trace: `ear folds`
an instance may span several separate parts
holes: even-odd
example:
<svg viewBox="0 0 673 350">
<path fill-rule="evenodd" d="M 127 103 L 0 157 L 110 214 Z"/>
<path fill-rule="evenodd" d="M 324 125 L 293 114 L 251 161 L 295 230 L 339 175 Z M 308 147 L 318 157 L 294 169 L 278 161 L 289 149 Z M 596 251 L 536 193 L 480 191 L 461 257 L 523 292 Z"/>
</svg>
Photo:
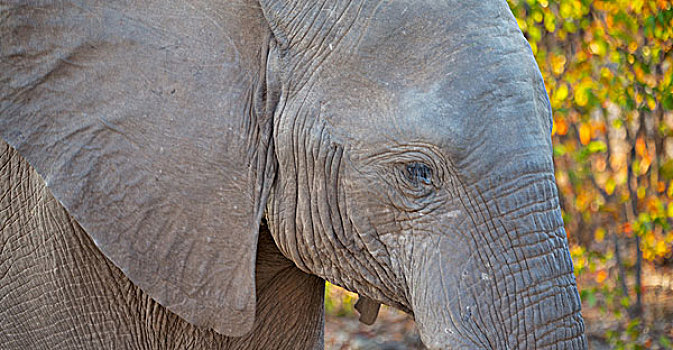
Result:
<svg viewBox="0 0 673 350">
<path fill-rule="evenodd" d="M 259 224 L 275 172 L 275 158 L 271 139 L 272 119 L 277 93 L 267 86 L 278 84 L 274 76 L 259 77 L 266 69 L 268 28 L 255 8 L 232 1 L 219 5 L 224 8 L 202 7 L 199 1 L 189 8 L 163 0 L 133 3 L 143 8 L 128 8 L 102 1 L 70 8 L 60 4 L 49 7 L 15 9 L 0 26 L 1 31 L 9 40 L 0 47 L 1 80 L 5 82 L 0 90 L 0 136 L 16 149 L 41 175 L 54 195 L 92 238 L 101 251 L 135 283 L 161 304 L 193 324 L 230 336 L 242 336 L 252 328 L 255 311 L 255 253 Z M 202 13 L 217 11 L 219 21 L 205 19 Z M 176 21 L 176 8 L 182 11 Z"/>
</svg>

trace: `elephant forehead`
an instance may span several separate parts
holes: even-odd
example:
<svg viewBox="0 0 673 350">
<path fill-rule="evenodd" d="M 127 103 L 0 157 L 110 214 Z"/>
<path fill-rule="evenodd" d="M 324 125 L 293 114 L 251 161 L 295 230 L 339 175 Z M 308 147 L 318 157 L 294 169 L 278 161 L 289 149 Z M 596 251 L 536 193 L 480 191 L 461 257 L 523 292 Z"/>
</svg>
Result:
<svg viewBox="0 0 673 350">
<path fill-rule="evenodd" d="M 544 94 L 540 75 L 528 44 L 518 28 L 505 2 L 496 1 L 462 2 L 432 1 L 412 6 L 407 1 L 393 1 L 382 5 L 368 17 L 361 18 L 359 28 L 350 31 L 344 44 L 339 45 L 314 76 L 319 78 L 319 82 L 315 87 L 325 90 L 327 96 L 338 97 L 344 104 L 359 105 L 366 110 L 371 104 L 384 103 L 393 109 L 398 101 L 413 102 L 422 97 L 424 103 L 449 104 L 456 113 L 465 113 L 455 109 L 456 105 L 465 108 L 475 101 L 483 107 L 483 98 L 497 90 L 513 96 L 520 95 L 525 84 L 534 86 L 536 94 Z"/>
<path fill-rule="evenodd" d="M 548 112 L 544 86 L 531 51 L 504 1 L 430 1 L 412 5 L 405 0 L 382 3 L 369 17 L 364 16 L 341 44 L 337 46 L 313 77 L 317 78 L 317 84 L 309 84 L 313 100 L 320 103 L 321 115 L 333 127 L 331 131 L 351 140 L 348 144 L 358 144 L 368 148 L 392 141 L 396 143 L 422 142 L 460 153 L 477 139 L 485 139 L 497 135 L 497 139 L 518 137 L 503 132 L 534 130 L 531 135 L 538 135 L 539 124 L 548 123 L 542 114 Z"/>
<path fill-rule="evenodd" d="M 526 49 L 527 44 L 505 2 L 501 1 L 433 1 L 412 4 L 408 1 L 393 1 L 384 3 L 368 16 L 362 16 L 358 22 L 357 29 L 350 32 L 345 42 L 354 42 L 354 45 L 342 45 L 349 50 L 342 55 L 352 66 L 351 68 L 375 80 L 381 79 L 381 76 L 396 76 L 408 83 L 429 79 L 439 73 L 457 69 L 456 63 L 469 62 L 469 58 L 482 57 L 486 51 L 493 57 Z"/>
<path fill-rule="evenodd" d="M 448 86 L 446 81 L 438 81 L 423 87 L 408 87 L 384 91 L 378 90 L 353 88 L 355 92 L 348 97 L 326 100 L 321 105 L 321 115 L 332 128 L 332 132 L 348 139 L 351 145 L 358 145 L 368 149 L 391 144 L 425 144 L 445 150 L 450 156 L 464 153 L 481 139 L 492 137 L 498 133 L 497 140 L 515 139 L 526 129 L 537 126 L 542 120 L 536 103 L 534 86 L 529 83 L 515 81 L 501 84 L 494 82 L 477 82 L 471 80 L 464 84 L 470 83 L 478 86 L 473 88 L 466 85 L 460 88 Z M 513 135 L 504 135 L 505 131 Z"/>
</svg>

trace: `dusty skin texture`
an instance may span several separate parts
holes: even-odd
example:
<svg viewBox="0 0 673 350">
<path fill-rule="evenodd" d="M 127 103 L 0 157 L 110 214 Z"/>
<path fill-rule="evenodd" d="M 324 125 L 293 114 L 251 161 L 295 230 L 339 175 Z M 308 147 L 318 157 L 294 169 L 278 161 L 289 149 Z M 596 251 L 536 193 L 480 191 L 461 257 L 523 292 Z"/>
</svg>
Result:
<svg viewBox="0 0 673 350">
<path fill-rule="evenodd" d="M 423 343 L 430 349 L 586 349 L 580 304 L 556 190 L 550 136 L 552 110 L 533 54 L 504 0 L 391 1 L 209 0 L 82 0 L 38 3 L 22 1 L 0 5 L 0 136 L 43 177 L 53 200 L 24 165 L 7 166 L 5 205 L 3 256 L 2 322 L 11 330 L 2 335 L 11 348 L 63 348 L 63 342 L 121 342 L 135 348 L 161 340 L 178 346 L 226 345 L 227 340 L 196 331 L 179 320 L 232 337 L 250 334 L 269 343 L 249 346 L 300 348 L 306 335 L 319 347 L 322 301 L 321 278 L 367 298 L 413 314 Z M 271 264 L 268 235 L 287 260 Z M 146 298 L 150 298 L 181 318 L 171 316 Z M 261 231 L 260 263 L 255 265 Z M 262 216 L 269 225 L 260 231 Z"/>
<path fill-rule="evenodd" d="M 320 349 L 323 345 L 323 306 L 324 281 L 318 277 L 305 274 L 279 254 L 265 226 L 260 231 L 256 270 L 257 310 L 253 332 L 242 338 L 230 338 L 196 328 L 155 302 L 127 279 L 95 246 L 89 237 L 45 188 L 43 180 L 12 148 L 0 141 L 0 267 L 0 348 L 6 349 Z"/>
</svg>

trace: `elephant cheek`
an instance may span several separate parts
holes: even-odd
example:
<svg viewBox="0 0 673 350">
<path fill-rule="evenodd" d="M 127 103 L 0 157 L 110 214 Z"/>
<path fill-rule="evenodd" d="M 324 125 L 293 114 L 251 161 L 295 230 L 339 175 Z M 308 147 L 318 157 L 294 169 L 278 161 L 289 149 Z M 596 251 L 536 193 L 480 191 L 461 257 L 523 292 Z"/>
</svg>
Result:
<svg viewBox="0 0 673 350">
<path fill-rule="evenodd" d="M 554 347 L 585 350 L 584 326 L 580 313 L 580 302 L 572 270 L 572 266 L 559 213 L 557 209 L 542 213 L 533 213 L 523 220 L 517 215 L 521 230 L 507 230 L 507 223 L 499 226 L 491 223 L 506 222 L 506 218 L 487 219 L 492 222 L 474 225 L 480 232 L 471 231 L 467 228 L 453 239 L 445 235 L 434 241 L 416 244 L 421 247 L 415 255 L 415 286 L 411 289 L 412 307 L 422 339 L 429 349 L 461 348 L 516 349 Z"/>
</svg>

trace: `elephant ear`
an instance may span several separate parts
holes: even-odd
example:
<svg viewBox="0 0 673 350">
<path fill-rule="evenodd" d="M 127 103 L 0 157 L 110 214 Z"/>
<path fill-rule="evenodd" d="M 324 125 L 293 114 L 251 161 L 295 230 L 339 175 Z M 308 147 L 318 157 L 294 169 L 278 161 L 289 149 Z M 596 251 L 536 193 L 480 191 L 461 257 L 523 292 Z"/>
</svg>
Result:
<svg viewBox="0 0 673 350">
<path fill-rule="evenodd" d="M 235 1 L 213 2 L 154 1 L 114 2 L 106 1 L 85 1 L 70 5 L 63 2 L 8 8 L 0 27 L 3 42 L 0 46 L 0 136 L 12 146 L 41 174 L 50 190 L 111 261 L 152 298 L 191 323 L 230 336 L 241 336 L 252 328 L 255 310 L 255 257 L 259 224 L 275 169 L 271 135 L 272 95 L 264 74 L 269 35 L 259 8 Z"/>
</svg>

